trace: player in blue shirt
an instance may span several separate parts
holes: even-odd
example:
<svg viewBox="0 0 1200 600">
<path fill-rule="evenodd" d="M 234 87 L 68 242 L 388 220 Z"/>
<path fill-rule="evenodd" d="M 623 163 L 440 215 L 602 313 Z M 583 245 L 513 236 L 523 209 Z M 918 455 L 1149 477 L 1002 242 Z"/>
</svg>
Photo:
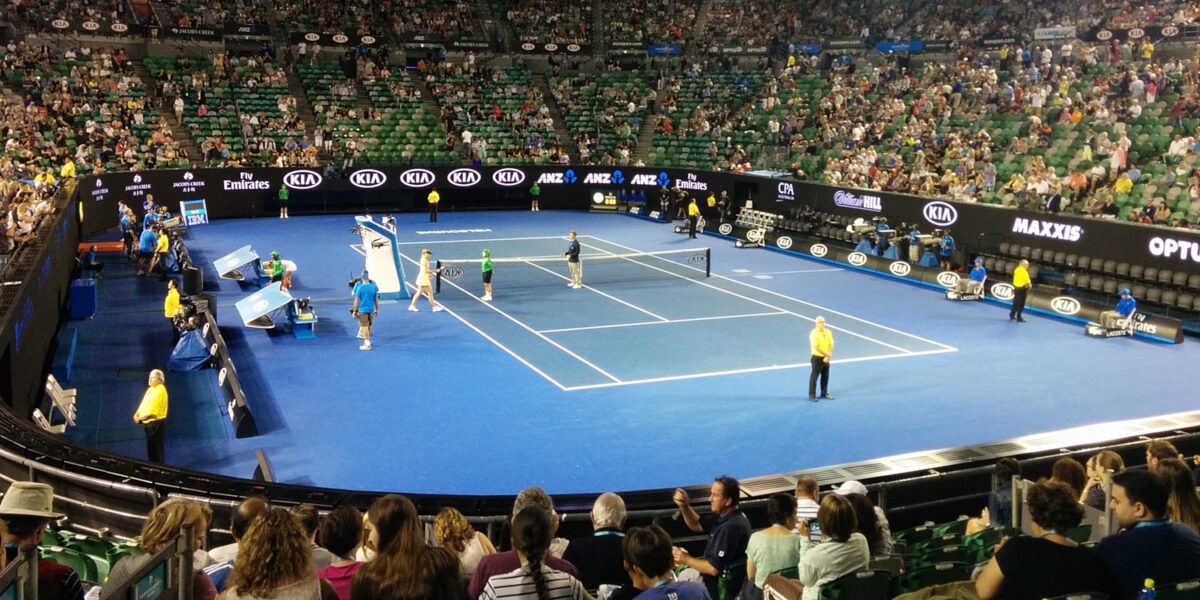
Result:
<svg viewBox="0 0 1200 600">
<path fill-rule="evenodd" d="M 378 313 L 378 286 L 368 278 L 368 272 L 364 271 L 361 276 L 360 283 L 356 285 L 354 295 L 354 303 L 350 313 L 358 320 L 363 341 L 360 350 L 372 350 L 371 335 L 371 330 L 374 320 Z"/>
<path fill-rule="evenodd" d="M 955 245 L 955 242 L 949 230 L 943 230 L 939 246 L 939 260 L 941 269 L 947 271 L 952 269 L 951 259 Z"/>
<path fill-rule="evenodd" d="M 158 237 L 153 229 L 147 228 L 142 231 L 139 239 L 138 252 L 138 275 L 149 274 L 149 270 L 145 266 L 153 259 L 156 249 Z"/>
<path fill-rule="evenodd" d="M 1131 315 L 1136 311 L 1137 305 L 1136 299 L 1134 299 L 1129 288 L 1122 288 L 1119 293 L 1120 298 L 1114 310 L 1110 311 L 1106 311 L 1101 314 L 1101 322 L 1102 326 L 1108 329 L 1118 329 L 1127 328 L 1132 325 Z"/>
</svg>

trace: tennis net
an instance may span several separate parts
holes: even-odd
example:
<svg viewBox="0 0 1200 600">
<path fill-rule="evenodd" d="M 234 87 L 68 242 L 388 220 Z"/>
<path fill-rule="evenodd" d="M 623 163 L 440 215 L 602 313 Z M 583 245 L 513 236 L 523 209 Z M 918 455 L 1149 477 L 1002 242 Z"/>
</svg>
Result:
<svg viewBox="0 0 1200 600">
<path fill-rule="evenodd" d="M 710 277 L 711 251 L 708 247 L 692 249 L 620 254 L 586 254 L 581 256 L 582 280 L 585 285 L 620 282 L 690 280 Z M 540 256 L 534 257 L 492 258 L 494 283 L 499 287 L 514 288 L 549 286 L 566 286 L 570 279 L 569 270 L 566 258 L 561 256 Z M 440 260 L 436 263 L 436 291 L 441 292 L 443 282 L 472 293 L 482 291 L 482 259 Z"/>
</svg>

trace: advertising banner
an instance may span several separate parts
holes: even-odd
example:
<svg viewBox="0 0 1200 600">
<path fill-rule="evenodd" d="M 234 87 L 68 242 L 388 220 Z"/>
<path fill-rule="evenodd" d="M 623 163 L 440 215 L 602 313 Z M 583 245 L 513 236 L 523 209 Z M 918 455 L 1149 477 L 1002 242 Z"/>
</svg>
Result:
<svg viewBox="0 0 1200 600">
<path fill-rule="evenodd" d="M 1059 40 L 1074 39 L 1076 36 L 1076 28 L 1071 25 L 1066 27 L 1052 27 L 1036 28 L 1033 34 L 1034 40 Z"/>
<path fill-rule="evenodd" d="M 54 19 L 46 19 L 43 23 L 45 30 L 50 33 L 65 33 L 104 36 L 139 36 L 145 32 L 142 26 L 135 23 L 122 23 L 118 22 L 104 23 L 89 19 L 68 19 L 56 18 Z"/>
</svg>

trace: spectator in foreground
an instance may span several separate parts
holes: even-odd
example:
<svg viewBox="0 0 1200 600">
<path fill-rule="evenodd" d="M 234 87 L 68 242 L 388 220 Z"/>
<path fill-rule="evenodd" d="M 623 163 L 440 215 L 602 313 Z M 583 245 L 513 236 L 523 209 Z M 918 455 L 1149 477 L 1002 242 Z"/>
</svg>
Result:
<svg viewBox="0 0 1200 600">
<path fill-rule="evenodd" d="M 797 481 L 795 490 L 796 502 L 796 521 L 797 527 L 794 531 L 798 532 L 799 523 L 806 520 L 816 520 L 819 508 L 819 487 L 815 479 L 809 476 L 800 476 Z M 814 545 L 820 542 L 820 532 L 812 531 L 810 538 Z"/>
<path fill-rule="evenodd" d="M 309 542 L 314 570 L 320 571 L 332 563 L 335 557 L 330 551 L 318 545 L 315 540 L 321 519 L 319 514 L 314 506 L 305 502 L 290 509 L 290 512 L 305 532 Z"/>
<path fill-rule="evenodd" d="M 557 524 L 545 511 L 535 507 L 529 507 L 517 514 L 512 521 L 512 543 L 521 565 L 511 572 L 490 577 L 479 597 L 480 600 L 517 599 L 526 600 L 556 600 L 560 599 L 591 600 L 591 597 L 577 579 L 569 574 L 549 567 L 545 562 Z"/>
<path fill-rule="evenodd" d="M 17 481 L 12 483 L 0 501 L 0 520 L 4 523 L 3 540 L 5 547 L 5 563 L 15 560 L 21 545 L 39 545 L 46 526 L 51 520 L 61 518 L 62 514 L 53 511 L 54 492 L 51 486 L 41 483 Z M 71 568 L 54 561 L 38 557 L 37 562 L 37 581 L 39 598 L 59 600 L 83 600 L 84 593 L 79 575 Z"/>
<path fill-rule="evenodd" d="M 632 581 L 632 588 L 643 591 L 634 597 L 638 600 L 711 600 L 707 591 L 700 583 L 674 580 L 672 546 L 670 535 L 658 525 L 643 528 L 637 527 L 630 529 L 623 540 L 622 547 L 625 567 Z"/>
<path fill-rule="evenodd" d="M 515 549 L 486 556 L 481 559 L 468 587 L 468 597 L 472 599 L 478 598 L 487 582 L 492 576 L 509 573 L 521 566 L 521 561 Z M 544 511 L 554 524 L 554 529 L 557 530 L 558 518 L 551 499 L 541 488 L 531 486 L 523 490 L 514 501 L 513 518 L 526 508 L 534 507 Z M 545 560 L 547 566 L 555 570 L 564 572 L 578 578 L 578 570 L 569 562 L 550 555 Z"/>
<path fill-rule="evenodd" d="M 1087 465 L 1088 483 L 1085 491 L 1081 498 L 1081 502 L 1097 510 L 1104 511 L 1106 499 L 1104 488 L 1105 480 L 1112 474 L 1118 473 L 1124 470 L 1123 460 L 1119 454 L 1110 450 L 1104 450 L 1089 458 Z"/>
<path fill-rule="evenodd" d="M 795 566 L 799 563 L 800 553 L 800 537 L 792 531 L 796 526 L 796 501 L 794 497 L 786 494 L 775 494 L 768 499 L 767 514 L 771 526 L 752 534 L 747 545 L 747 581 L 743 588 L 740 596 L 741 600 L 756 600 L 763 597 L 763 586 L 771 573 Z"/>
<path fill-rule="evenodd" d="M 271 508 L 267 500 L 261 497 L 253 496 L 243 501 L 234 512 L 229 530 L 235 542 L 209 550 L 210 564 L 205 569 L 205 573 L 211 578 L 217 590 L 222 591 L 225 586 L 225 582 L 233 570 L 233 565 L 238 553 L 240 540 L 248 530 L 252 522 Z"/>
<path fill-rule="evenodd" d="M 355 552 L 360 543 L 363 530 L 363 517 L 361 512 L 352 506 L 341 506 L 329 512 L 321 522 L 319 528 L 319 537 L 321 545 L 335 556 L 334 562 L 317 572 L 319 577 L 330 582 L 340 600 L 350 600 L 351 578 L 365 563 L 355 560 Z"/>
<path fill-rule="evenodd" d="M 434 534 L 438 545 L 455 553 L 459 560 L 460 570 L 464 580 L 469 581 L 482 558 L 495 553 L 496 549 L 486 535 L 473 529 L 462 514 L 452 507 L 445 507 L 437 514 L 434 521 Z"/>
<path fill-rule="evenodd" d="M 801 557 L 798 565 L 799 579 L 803 587 L 803 600 L 819 600 L 821 586 L 849 573 L 865 568 L 869 564 L 870 552 L 866 538 L 855 530 L 857 526 L 854 508 L 848 499 L 838 494 L 829 494 L 822 499 L 817 521 L 822 531 L 823 539 L 821 544 L 813 547 L 808 539 L 810 528 L 808 521 L 800 524 Z"/>
<path fill-rule="evenodd" d="M 212 516 L 212 510 L 205 504 L 179 498 L 171 498 L 152 508 L 141 531 L 140 546 L 147 554 L 125 557 L 112 566 L 106 584 L 111 587 L 124 583 L 130 576 L 149 561 L 153 555 L 174 543 L 185 525 L 192 525 L 195 540 L 193 548 L 199 553 L 205 553 L 202 549 Z M 214 600 L 217 596 L 217 591 L 208 575 L 202 571 L 206 560 L 195 560 L 194 565 L 197 570 L 193 579 L 193 600 Z"/>
<path fill-rule="evenodd" d="M 873 555 L 883 555 L 891 553 L 892 545 L 890 526 L 884 511 L 870 500 L 866 486 L 857 480 L 848 480 L 835 489 L 834 493 L 847 497 L 855 508 L 858 521 L 857 529 L 867 538 Z"/>
<path fill-rule="evenodd" d="M 1067 457 L 1062 457 L 1053 464 L 1052 469 L 1051 480 L 1065 483 L 1074 491 L 1077 498 L 1083 495 L 1085 487 L 1087 483 L 1087 476 L 1083 465 L 1073 458 Z"/>
<path fill-rule="evenodd" d="M 1157 466 L 1156 475 L 1166 484 L 1168 491 L 1167 513 L 1173 522 L 1183 524 L 1200 534 L 1200 497 L 1197 493 L 1195 479 L 1192 472 L 1182 460 L 1173 458 L 1160 460 Z"/>
<path fill-rule="evenodd" d="M 336 593 L 328 582 L 318 578 L 313 570 L 311 553 L 306 536 L 299 523 L 287 509 L 271 508 L 255 519 L 240 542 L 239 552 L 225 590 L 221 595 L 222 600 L 262 599 L 295 600 L 337 600 Z"/>
<path fill-rule="evenodd" d="M 1161 584 L 1193 578 L 1200 572 L 1200 536 L 1186 525 L 1171 522 L 1167 515 L 1169 493 L 1166 484 L 1151 472 L 1138 470 L 1127 470 L 1113 476 L 1111 508 L 1122 530 L 1106 537 L 1098 545 L 1099 554 L 1107 561 L 1117 577 L 1121 592 L 1119 597 L 1134 597 L 1148 577 Z"/>
<path fill-rule="evenodd" d="M 996 598 L 1041 598 L 1088 592 L 1100 592 L 1117 598 L 1117 583 L 1109 567 L 1099 555 L 1066 537 L 1065 532 L 1079 525 L 1085 513 L 1077 501 L 1075 490 L 1065 483 L 1057 481 L 1041 481 L 1027 489 L 1026 500 L 1030 512 L 1034 537 L 1024 536 L 1002 540 L 995 554 L 986 565 L 974 585 L 981 600 Z"/>
<path fill-rule="evenodd" d="M 458 600 L 463 599 L 463 588 L 457 559 L 448 549 L 428 547 L 425 542 L 423 526 L 420 522 L 415 506 L 406 496 L 390 494 L 376 500 L 367 513 L 372 525 L 370 535 L 378 551 L 376 558 L 365 565 L 353 576 L 350 596 L 355 600 L 391 600 L 397 598 L 420 598 Z"/>
<path fill-rule="evenodd" d="M 563 554 L 563 559 L 569 562 L 579 570 L 581 582 L 587 590 L 598 590 L 602 584 L 625 587 L 632 583 L 623 565 L 622 542 L 625 534 L 621 531 L 625 523 L 626 513 L 624 501 L 619 495 L 609 492 L 600 495 L 596 500 L 590 513 L 594 531 L 592 536 L 572 540 Z"/>
<path fill-rule="evenodd" d="M 739 510 L 740 484 L 735 478 L 720 475 L 712 484 L 709 498 L 712 514 L 700 517 L 689 504 L 687 490 L 677 489 L 674 493 L 673 499 L 689 529 L 695 532 L 708 532 L 708 540 L 701 557 L 693 557 L 683 548 L 675 547 L 673 551 L 675 563 L 697 570 L 702 575 L 705 586 L 711 597 L 719 599 L 718 580 L 734 563 L 746 558 L 746 549 L 751 532 L 750 520 Z M 733 592 L 739 590 L 742 582 L 734 579 Z M 729 573 L 734 577 L 743 573 Z"/>
</svg>

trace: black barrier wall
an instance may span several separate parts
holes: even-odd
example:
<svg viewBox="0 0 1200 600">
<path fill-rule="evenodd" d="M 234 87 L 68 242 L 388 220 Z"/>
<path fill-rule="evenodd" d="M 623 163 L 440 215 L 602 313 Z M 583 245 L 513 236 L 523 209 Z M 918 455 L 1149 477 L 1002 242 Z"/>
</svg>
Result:
<svg viewBox="0 0 1200 600">
<path fill-rule="evenodd" d="M 146 193 L 178 212 L 181 200 L 205 199 L 210 219 L 269 215 L 277 209 L 277 190 L 285 181 L 291 189 L 289 204 L 295 212 L 369 212 L 425 210 L 427 193 L 435 187 L 442 199 L 441 210 L 490 209 L 525 206 L 529 199 L 528 190 L 536 180 L 541 190 L 540 202 L 544 208 L 587 208 L 597 194 L 616 193 L 623 189 L 644 192 L 652 209 L 657 205 L 659 185 L 677 186 L 700 199 L 725 191 L 739 205 L 753 199 L 755 208 L 787 215 L 803 205 L 812 205 L 817 211 L 862 218 L 887 216 L 892 223 L 918 223 L 924 231 L 937 227 L 951 228 L 960 248 L 976 251 L 996 247 L 1001 241 L 1179 271 L 1200 272 L 1200 232 L 1023 211 L 1000 207 L 730 173 L 669 169 L 544 166 L 540 167 L 435 168 L 399 167 L 354 169 L 343 176 L 330 176 L 318 170 L 272 168 L 163 170 L 79 178 L 79 196 L 83 214 L 82 233 L 87 235 L 117 226 L 117 200 L 123 200 L 138 211 Z"/>
<path fill-rule="evenodd" d="M 68 208 L 51 217 L 55 220 L 47 238 L 39 241 L 40 247 L 28 270 L 13 272 L 10 266 L 10 276 L 19 278 L 21 283 L 9 309 L 5 311 L 5 322 L 0 330 L 0 392 L 19 417 L 28 418 L 40 397 L 57 337 L 59 319 L 66 303 L 76 250 L 78 227 L 74 203 L 67 203 Z"/>
</svg>

